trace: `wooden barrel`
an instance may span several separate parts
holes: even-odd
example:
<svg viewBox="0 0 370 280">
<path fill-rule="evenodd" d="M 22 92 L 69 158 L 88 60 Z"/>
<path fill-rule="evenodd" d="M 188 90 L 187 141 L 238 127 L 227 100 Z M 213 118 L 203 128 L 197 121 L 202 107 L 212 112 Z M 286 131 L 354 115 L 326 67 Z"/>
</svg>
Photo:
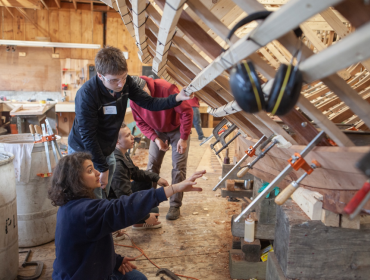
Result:
<svg viewBox="0 0 370 280">
<path fill-rule="evenodd" d="M 0 185 L 0 256 L 0 280 L 15 279 L 18 272 L 18 231 L 17 212 L 16 189 L 16 184 L 14 167 L 13 165 L 14 155 L 6 152 L 0 152 L 0 172 L 1 176 Z"/>
</svg>

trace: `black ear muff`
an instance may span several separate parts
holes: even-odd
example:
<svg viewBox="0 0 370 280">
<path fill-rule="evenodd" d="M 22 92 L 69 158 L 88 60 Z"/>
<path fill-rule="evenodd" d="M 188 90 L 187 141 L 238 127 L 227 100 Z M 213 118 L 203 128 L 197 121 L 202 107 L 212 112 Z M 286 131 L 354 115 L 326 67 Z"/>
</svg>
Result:
<svg viewBox="0 0 370 280">
<path fill-rule="evenodd" d="M 276 75 L 266 106 L 266 111 L 271 113 L 273 115 L 277 115 L 281 116 L 286 114 L 292 109 L 293 109 L 299 98 L 303 80 L 301 72 L 298 70 L 297 66 L 289 65 L 282 64 L 279 68 Z"/>
<path fill-rule="evenodd" d="M 231 71 L 230 76 L 230 84 L 232 92 L 237 103 L 244 111 L 250 113 L 254 113 L 265 108 L 265 102 L 263 94 L 258 78 L 257 74 L 253 65 L 250 61 L 245 62 L 237 64 Z"/>
</svg>

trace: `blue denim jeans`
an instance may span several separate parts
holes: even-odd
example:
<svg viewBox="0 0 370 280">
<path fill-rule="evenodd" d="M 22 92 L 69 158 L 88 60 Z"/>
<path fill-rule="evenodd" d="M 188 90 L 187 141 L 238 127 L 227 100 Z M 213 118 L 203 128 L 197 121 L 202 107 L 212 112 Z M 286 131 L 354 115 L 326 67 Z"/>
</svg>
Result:
<svg viewBox="0 0 370 280">
<path fill-rule="evenodd" d="M 198 107 L 192 107 L 193 111 L 193 123 L 198 135 L 198 139 L 201 140 L 205 137 L 204 136 L 201 125 L 201 119 L 200 112 Z"/>
<path fill-rule="evenodd" d="M 136 270 L 132 270 L 132 271 L 127 273 L 124 275 L 120 272 L 116 270 L 114 270 L 112 276 L 110 276 L 109 280 L 147 280 L 147 277 L 142 273 Z"/>
<path fill-rule="evenodd" d="M 103 193 L 103 189 L 99 188 L 95 189 L 94 192 L 95 196 L 100 199 L 105 198 L 109 197 L 108 196 L 114 172 L 116 167 L 116 163 L 114 155 L 114 152 L 111 152 L 113 153 L 106 157 L 106 161 L 109 166 L 108 184 L 107 185 Z M 68 148 L 68 154 L 71 154 L 76 152 L 77 151 L 73 150 L 69 145 Z M 94 167 L 96 168 L 95 164 L 94 162 Z"/>
</svg>

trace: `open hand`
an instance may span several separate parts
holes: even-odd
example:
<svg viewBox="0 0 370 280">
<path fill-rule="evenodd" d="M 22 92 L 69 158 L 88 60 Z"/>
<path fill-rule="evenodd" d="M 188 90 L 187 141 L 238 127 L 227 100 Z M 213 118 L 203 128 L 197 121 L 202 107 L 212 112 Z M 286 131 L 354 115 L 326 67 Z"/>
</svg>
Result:
<svg viewBox="0 0 370 280">
<path fill-rule="evenodd" d="M 176 192 L 183 192 L 198 191 L 202 191 L 202 188 L 196 187 L 192 187 L 198 183 L 194 181 L 203 176 L 206 172 L 206 170 L 202 170 L 204 171 L 199 171 L 194 173 L 191 177 L 181 182 L 174 185 L 172 186 L 176 188 Z"/>
</svg>

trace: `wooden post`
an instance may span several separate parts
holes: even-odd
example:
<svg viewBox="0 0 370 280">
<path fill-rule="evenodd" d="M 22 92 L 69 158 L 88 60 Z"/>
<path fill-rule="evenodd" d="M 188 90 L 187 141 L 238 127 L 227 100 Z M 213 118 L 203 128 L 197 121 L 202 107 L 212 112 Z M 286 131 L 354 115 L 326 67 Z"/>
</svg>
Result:
<svg viewBox="0 0 370 280">
<path fill-rule="evenodd" d="M 256 239 L 252 242 L 246 242 L 242 237 L 241 239 L 241 249 L 244 254 L 244 259 L 249 262 L 258 262 L 260 261 L 261 251 L 261 244 L 259 239 Z"/>
</svg>

